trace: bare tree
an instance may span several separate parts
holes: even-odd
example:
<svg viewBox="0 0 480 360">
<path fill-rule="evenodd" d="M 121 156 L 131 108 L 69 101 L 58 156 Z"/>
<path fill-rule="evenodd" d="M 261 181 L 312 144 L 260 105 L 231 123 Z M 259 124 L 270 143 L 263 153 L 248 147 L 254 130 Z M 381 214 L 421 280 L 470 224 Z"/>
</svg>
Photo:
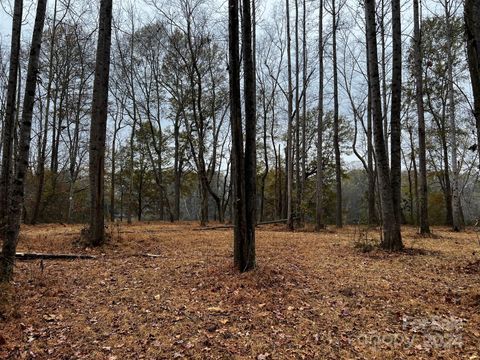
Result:
<svg viewBox="0 0 480 360">
<path fill-rule="evenodd" d="M 243 5 L 242 30 L 243 61 L 244 75 L 244 95 L 245 117 L 245 199 L 246 221 L 246 237 L 242 249 L 241 263 L 238 263 L 240 271 L 252 270 L 255 266 L 255 237 L 256 215 L 256 177 L 257 173 L 256 168 L 256 107 L 255 103 L 256 95 L 255 63 L 254 59 L 252 35 L 252 23 L 251 2 L 256 0 L 244 0 Z"/>
<path fill-rule="evenodd" d="M 287 226 L 290 231 L 294 229 L 293 198 L 293 100 L 292 77 L 291 52 L 290 20 L 290 5 L 289 0 L 286 0 L 286 25 L 287 47 L 287 62 L 288 84 L 287 96 L 288 106 L 287 114 L 288 118 L 287 133 L 286 156 L 286 165 L 287 179 L 286 183 L 287 187 L 286 191 L 287 205 Z"/>
<path fill-rule="evenodd" d="M 241 112 L 239 40 L 238 0 L 229 0 L 229 62 L 230 84 L 230 101 L 232 144 L 232 156 L 234 192 L 234 221 L 235 225 L 234 238 L 234 263 L 241 272 L 252 269 L 255 265 L 255 223 L 256 219 L 255 202 L 256 163 L 255 142 L 255 99 L 250 99 L 245 101 L 246 125 L 245 154 L 243 148 L 243 142 Z M 252 48 L 252 31 L 250 0 L 243 3 L 242 22 L 242 41 L 244 48 L 244 96 L 251 96 L 255 88 L 255 78 Z M 249 129 L 253 124 L 253 129 Z M 253 212 L 248 215 L 248 211 Z"/>
<path fill-rule="evenodd" d="M 392 250 L 398 250 L 402 248 L 401 236 L 399 223 L 396 220 L 393 199 L 393 194 L 390 177 L 390 172 L 385 144 L 385 140 L 383 132 L 383 127 L 380 91 L 380 83 L 378 67 L 377 42 L 375 18 L 375 0 L 365 0 L 367 43 L 369 74 L 369 78 L 372 100 L 372 115 L 376 155 L 378 175 L 379 177 L 379 191 L 381 199 L 382 208 L 383 236 L 382 243 L 389 244 L 388 248 Z"/>
<path fill-rule="evenodd" d="M 47 0 L 38 0 L 36 14 L 31 44 L 23 105 L 22 119 L 18 144 L 17 158 L 10 202 L 8 207 L 7 224 L 3 246 L 2 257 L 0 265 L 0 282 L 10 281 L 13 276 L 13 269 L 19 232 L 24 199 L 25 178 L 28 169 L 31 135 L 33 110 L 34 106 L 40 53 L 42 41 L 43 29 L 46 12 Z"/>
<path fill-rule="evenodd" d="M 451 154 L 451 162 L 452 184 L 451 196 L 452 220 L 452 226 L 454 231 L 461 231 L 464 227 L 461 214 L 461 210 L 460 187 L 459 183 L 460 179 L 460 169 L 457 148 L 458 148 L 457 133 L 456 114 L 454 94 L 454 81 L 453 70 L 454 64 L 453 43 L 454 39 L 452 19 L 458 7 L 454 1 L 446 0 L 441 2 L 443 8 L 444 6 L 447 37 L 447 61 L 449 109 L 450 138 Z M 444 170 L 448 173 L 448 168 Z"/>
<path fill-rule="evenodd" d="M 89 167 L 90 195 L 91 207 L 90 211 L 89 236 L 88 242 L 93 246 L 98 246 L 103 244 L 105 240 L 104 219 L 104 186 L 106 127 L 108 112 L 108 96 L 110 61 L 111 35 L 112 11 L 112 0 L 101 0 L 99 16 L 99 26 L 94 84 L 93 92 L 92 115 L 92 119 L 90 131 L 90 150 Z"/>
<path fill-rule="evenodd" d="M 401 103 L 402 73 L 402 55 L 401 22 L 401 7 L 400 0 L 392 0 L 392 70 L 391 91 L 392 95 L 391 106 L 391 116 L 390 116 L 391 130 L 391 184 L 393 196 L 393 203 L 396 221 L 400 227 L 401 221 L 401 131 Z M 384 242 L 383 245 L 388 249 L 394 249 L 402 246 L 400 244 L 395 244 Z M 402 239 L 394 238 L 397 241 Z"/>
<path fill-rule="evenodd" d="M 418 134 L 419 148 L 418 152 L 419 158 L 419 174 L 420 179 L 419 183 L 420 217 L 420 234 L 429 234 L 430 232 L 428 214 L 428 190 L 427 179 L 426 156 L 425 123 L 424 115 L 423 90 L 422 51 L 422 44 L 420 24 L 419 5 L 419 0 L 413 0 L 414 24 L 414 62 L 415 84 L 415 88 L 418 122 Z"/>
<path fill-rule="evenodd" d="M 476 123 L 477 133 L 477 150 L 480 157 L 480 23 L 478 19 L 480 18 L 480 2 L 477 0 L 465 0 L 464 12 L 467 46 L 468 62 L 474 98 L 474 115 Z"/>
<path fill-rule="evenodd" d="M 317 146 L 316 161 L 317 170 L 316 181 L 316 230 L 318 231 L 324 227 L 323 218 L 323 160 L 323 120 L 324 106 L 323 102 L 324 94 L 324 55 L 323 32 L 323 0 L 320 0 L 318 17 L 319 21 L 318 28 L 318 34 L 319 38 L 318 41 L 319 63 L 318 105 L 317 124 L 317 141 L 316 148 Z"/>
<path fill-rule="evenodd" d="M 333 72 L 333 86 L 334 108 L 334 121 L 333 125 L 334 129 L 335 166 L 336 188 L 335 194 L 336 198 L 336 226 L 340 229 L 343 225 L 343 217 L 342 194 L 342 180 L 341 157 L 340 150 L 339 127 L 339 109 L 338 86 L 338 72 L 337 49 L 337 36 L 339 16 L 339 10 L 336 5 L 336 0 L 332 0 L 331 4 L 332 24 L 332 50 Z"/>
<path fill-rule="evenodd" d="M 9 204 L 9 199 L 11 195 L 11 190 L 13 163 L 13 142 L 15 130 L 16 106 L 17 84 L 17 80 L 19 72 L 21 39 L 21 33 L 23 6 L 23 0 L 15 0 L 12 26 L 12 30 L 10 54 L 10 59 L 5 112 L 5 117 L 2 130 L 3 143 L 2 146 L 2 159 L 0 179 L 0 239 L 4 238 L 5 234 Z"/>
</svg>

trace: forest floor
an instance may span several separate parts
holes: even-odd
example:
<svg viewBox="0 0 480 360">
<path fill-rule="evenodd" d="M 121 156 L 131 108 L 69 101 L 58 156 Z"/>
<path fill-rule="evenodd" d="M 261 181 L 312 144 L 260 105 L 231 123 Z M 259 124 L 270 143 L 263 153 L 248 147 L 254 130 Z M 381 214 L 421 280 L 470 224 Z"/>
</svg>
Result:
<svg viewBox="0 0 480 360">
<path fill-rule="evenodd" d="M 95 260 L 48 260 L 18 261 L 13 285 L 0 291 L 0 359 L 166 359 L 170 358 L 227 359 L 345 359 L 350 358 L 381 359 L 480 358 L 480 246 L 477 234 L 471 229 L 462 233 L 453 233 L 444 228 L 435 228 L 431 238 L 418 237 L 414 228 L 405 228 L 403 232 L 407 250 L 399 254 L 388 253 L 375 249 L 367 253 L 368 241 L 358 241 L 360 228 L 330 229 L 319 234 L 312 232 L 285 232 L 283 225 L 264 226 L 257 231 L 257 269 L 240 275 L 232 266 L 232 229 L 199 230 L 196 223 L 139 223 L 130 225 L 116 225 L 109 229 L 110 242 L 100 249 L 82 249 L 77 242 L 82 226 L 46 225 L 22 227 L 19 251 L 92 254 Z M 379 232 L 373 230 L 365 235 L 376 238 Z M 144 253 L 159 254 L 157 258 L 143 257 Z"/>
</svg>

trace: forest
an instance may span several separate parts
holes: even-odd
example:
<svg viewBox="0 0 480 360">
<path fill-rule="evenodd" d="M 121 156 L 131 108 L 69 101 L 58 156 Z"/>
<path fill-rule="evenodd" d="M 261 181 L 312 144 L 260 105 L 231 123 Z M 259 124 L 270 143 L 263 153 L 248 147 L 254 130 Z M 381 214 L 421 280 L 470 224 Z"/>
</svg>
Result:
<svg viewBox="0 0 480 360">
<path fill-rule="evenodd" d="M 313 358 L 480 358 L 480 316 L 480 0 L 227 0 L 97 0 L 1 0 L 0 11 L 0 359 L 229 358 L 240 359 Z"/>
</svg>

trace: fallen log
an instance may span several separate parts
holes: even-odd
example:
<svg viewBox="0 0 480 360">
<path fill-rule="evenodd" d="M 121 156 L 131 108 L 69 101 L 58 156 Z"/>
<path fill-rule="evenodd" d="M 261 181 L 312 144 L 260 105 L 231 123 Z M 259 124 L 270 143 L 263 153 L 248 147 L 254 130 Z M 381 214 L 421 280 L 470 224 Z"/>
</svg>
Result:
<svg viewBox="0 0 480 360">
<path fill-rule="evenodd" d="M 210 226 L 198 228 L 193 229 L 196 230 L 200 231 L 207 230 L 226 229 L 234 228 L 234 225 L 221 225 L 217 226 Z M 260 222 L 257 223 L 256 226 L 266 225 L 270 224 L 285 223 L 289 220 L 287 219 L 278 219 L 280 220 L 275 220 Z"/>
<path fill-rule="evenodd" d="M 96 257 L 91 255 L 79 254 L 63 254 L 41 253 L 32 253 L 16 252 L 16 260 L 33 260 L 37 259 L 48 260 L 65 260 L 86 259 L 96 259 Z M 0 257 L 2 257 L 2 253 L 0 251 Z"/>
<path fill-rule="evenodd" d="M 262 225 L 274 224 L 281 223 L 285 223 L 289 220 L 287 219 L 278 219 L 280 220 L 275 220 L 260 222 L 256 224 L 257 226 Z"/>
<path fill-rule="evenodd" d="M 221 225 L 217 226 L 210 226 L 198 228 L 193 229 L 196 230 L 201 231 L 206 230 L 210 230 L 223 229 L 227 229 L 234 228 L 234 225 Z"/>
</svg>

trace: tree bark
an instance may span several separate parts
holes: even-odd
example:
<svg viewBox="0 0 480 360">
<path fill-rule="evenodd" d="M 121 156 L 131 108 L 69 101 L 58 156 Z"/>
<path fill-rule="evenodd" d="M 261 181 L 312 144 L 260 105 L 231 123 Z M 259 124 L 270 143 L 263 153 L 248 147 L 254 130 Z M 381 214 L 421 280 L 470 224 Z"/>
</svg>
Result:
<svg viewBox="0 0 480 360">
<path fill-rule="evenodd" d="M 174 126 L 174 140 L 175 144 L 174 153 L 174 220 L 177 221 L 180 219 L 180 199 L 181 183 L 182 167 L 182 163 L 180 151 L 180 114 L 176 114 Z"/>
<path fill-rule="evenodd" d="M 230 98 L 230 107 L 232 142 L 232 171 L 233 189 L 234 231 L 234 263 L 237 268 L 242 268 L 242 246 L 246 237 L 246 221 L 245 204 L 244 199 L 245 179 L 243 175 L 244 171 L 243 137 L 241 107 L 240 72 L 239 39 L 239 17 L 238 0 L 229 0 L 229 76 Z"/>
<path fill-rule="evenodd" d="M 20 61 L 21 33 L 23 6 L 23 0 L 15 0 L 12 24 L 12 29 L 9 72 L 5 114 L 5 118 L 3 128 L 2 161 L 0 183 L 0 239 L 5 239 L 5 235 L 9 202 L 11 191 L 13 164 L 13 147 L 15 132 L 16 106 L 17 85 Z"/>
<path fill-rule="evenodd" d="M 302 35 L 302 67 L 303 65 L 302 74 L 302 91 L 303 95 L 302 100 L 302 115 L 301 130 L 302 128 L 301 141 L 301 171 L 300 194 L 301 203 L 300 204 L 300 222 L 304 225 L 305 219 L 304 203 L 307 161 L 307 134 L 306 130 L 307 118 L 307 51 L 307 29 L 306 31 L 307 4 L 306 0 L 304 0 L 303 3 Z"/>
<path fill-rule="evenodd" d="M 320 0 L 318 17 L 319 17 L 318 31 L 319 71 L 318 98 L 317 130 L 316 159 L 317 172 L 316 177 L 316 230 L 318 231 L 324 228 L 325 226 L 323 222 L 323 115 L 324 111 L 323 107 L 324 87 L 324 57 L 323 34 L 323 0 Z"/>
<path fill-rule="evenodd" d="M 450 12 L 449 1 L 445 1 L 445 18 L 447 29 L 447 58 L 448 90 L 449 112 L 450 134 L 451 158 L 452 186 L 451 193 L 452 225 L 453 231 L 461 231 L 464 227 L 461 217 L 461 204 L 459 184 L 460 171 L 459 166 L 457 151 L 458 144 L 457 139 L 456 112 L 455 106 L 454 93 L 453 62 L 452 44 L 453 38 L 452 19 L 452 15 Z M 444 170 L 448 173 L 448 167 Z"/>
<path fill-rule="evenodd" d="M 342 194 L 342 180 L 341 157 L 340 150 L 339 127 L 339 110 L 338 87 L 338 74 L 337 51 L 337 43 L 336 39 L 337 35 L 338 21 L 336 7 L 336 0 L 332 0 L 332 40 L 333 74 L 333 86 L 334 108 L 334 120 L 333 125 L 334 129 L 333 140 L 334 144 L 335 160 L 336 195 L 336 228 L 343 228 Z"/>
<path fill-rule="evenodd" d="M 108 109 L 108 96 L 111 38 L 112 8 L 112 0 L 101 0 L 99 18 L 99 29 L 96 60 L 95 75 L 93 92 L 92 115 L 90 133 L 89 176 L 90 184 L 90 198 L 91 202 L 90 207 L 89 237 L 88 241 L 91 246 L 100 246 L 105 242 L 104 219 L 104 177 L 105 155 L 106 128 Z"/>
<path fill-rule="evenodd" d="M 295 172 L 296 194 L 295 207 L 296 219 L 300 219 L 301 203 L 301 194 L 300 161 L 301 156 L 300 149 L 300 91 L 300 81 L 299 77 L 300 69 L 299 27 L 299 11 L 298 0 L 295 0 Z"/>
<path fill-rule="evenodd" d="M 35 92 L 39 67 L 39 61 L 46 10 L 47 0 L 38 0 L 36 14 L 29 57 L 22 116 L 14 180 L 12 188 L 12 195 L 8 210 L 6 236 L 4 240 L 0 268 L 0 282 L 6 282 L 12 280 L 17 245 L 24 199 L 25 178 L 27 173 L 31 138 L 31 134 L 33 110 L 35 99 Z"/>
<path fill-rule="evenodd" d="M 391 91 L 392 95 L 391 102 L 391 114 L 390 119 L 391 127 L 391 154 L 390 158 L 391 162 L 391 184 L 393 196 L 393 201 L 395 216 L 397 223 L 401 225 L 401 133 L 401 98 L 402 76 L 402 61 L 401 16 L 401 7 L 400 0 L 392 0 L 392 70 Z"/>
<path fill-rule="evenodd" d="M 477 149 L 480 158 L 480 20 L 479 22 L 480 14 L 480 2 L 477 0 L 465 0 L 464 13 L 467 48 L 468 64 L 469 68 L 474 99 L 474 115 L 476 123 L 477 135 Z"/>
<path fill-rule="evenodd" d="M 375 0 L 365 0 L 366 25 L 368 57 L 370 81 L 372 100 L 372 115 L 377 166 L 379 181 L 379 191 L 381 200 L 383 228 L 382 246 L 390 250 L 399 250 L 403 248 L 399 224 L 396 220 L 393 199 L 393 192 L 391 186 L 390 173 L 383 131 L 383 121 L 381 105 L 380 83 L 378 67 L 378 63 L 375 14 Z"/>
<path fill-rule="evenodd" d="M 244 0 L 243 5 L 242 32 L 244 79 L 245 132 L 245 192 L 246 224 L 246 237 L 245 242 L 242 247 L 242 260 L 239 266 L 239 271 L 247 271 L 255 268 L 255 244 L 256 206 L 256 102 L 256 89 L 255 68 L 253 54 L 252 27 L 251 0 Z"/>
<path fill-rule="evenodd" d="M 287 133 L 286 158 L 285 160 L 286 166 L 286 202 L 287 216 L 288 220 L 287 225 L 288 229 L 292 231 L 294 228 L 293 203 L 293 125 L 293 102 L 292 79 L 291 50 L 290 23 L 290 7 L 289 0 L 286 0 L 286 25 L 287 47 L 287 62 L 288 84 L 287 96 L 288 106 L 287 114 L 288 118 Z"/>
<path fill-rule="evenodd" d="M 370 79 L 370 69 L 368 59 L 368 42 L 366 37 L 367 57 L 367 80 L 368 84 L 367 105 L 367 152 L 368 180 L 368 224 L 372 225 L 377 223 L 377 216 L 375 203 L 376 203 L 375 185 L 376 183 L 376 173 L 374 163 L 374 148 L 372 138 L 373 138 L 372 117 L 372 102 L 371 87 L 369 79 Z"/>
<path fill-rule="evenodd" d="M 428 187 L 427 180 L 426 157 L 425 123 L 424 114 L 423 89 L 422 53 L 421 48 L 422 41 L 421 38 L 419 11 L 419 0 L 413 0 L 414 20 L 414 65 L 416 92 L 416 100 L 418 121 L 419 161 L 419 191 L 420 213 L 420 234 L 429 234 L 430 232 L 428 214 Z"/>
<path fill-rule="evenodd" d="M 230 102 L 232 141 L 232 166 L 234 210 L 234 263 L 241 273 L 255 268 L 255 234 L 256 212 L 256 156 L 255 147 L 256 143 L 255 90 L 255 76 L 252 43 L 252 26 L 250 0 L 244 1 L 242 15 L 242 35 L 244 70 L 245 126 L 245 154 L 243 150 L 243 141 L 241 113 L 239 41 L 238 0 L 229 0 L 229 68 Z"/>
</svg>

